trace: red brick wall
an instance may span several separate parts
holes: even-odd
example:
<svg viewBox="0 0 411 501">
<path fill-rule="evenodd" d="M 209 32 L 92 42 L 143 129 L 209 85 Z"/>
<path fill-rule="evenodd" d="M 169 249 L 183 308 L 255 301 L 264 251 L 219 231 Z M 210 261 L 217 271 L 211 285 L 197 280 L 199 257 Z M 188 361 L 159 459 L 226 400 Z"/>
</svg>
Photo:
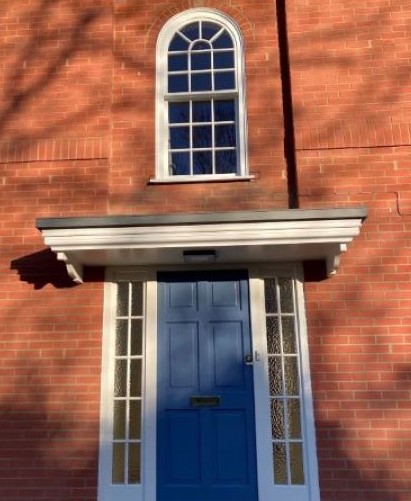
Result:
<svg viewBox="0 0 411 501">
<path fill-rule="evenodd" d="M 238 209 L 257 209 L 285 207 L 287 203 L 285 166 L 283 156 L 283 133 L 278 48 L 274 6 L 272 0 L 259 2 L 258 8 L 252 8 L 253 2 L 241 1 L 224 2 L 220 1 L 138 2 L 130 1 L 115 2 L 114 72 L 116 76 L 113 82 L 112 153 L 110 188 L 110 209 L 112 213 L 193 212 Z M 250 182 L 239 182 L 234 185 L 222 183 L 166 185 L 153 185 L 147 184 L 154 174 L 155 131 L 153 119 L 155 107 L 155 50 L 158 34 L 165 22 L 173 15 L 186 9 L 198 6 L 211 6 L 235 18 L 242 31 L 245 47 L 247 80 L 249 171 L 257 178 Z"/>
<path fill-rule="evenodd" d="M 0 4 L 0 345 L 2 354 L 0 386 L 0 498 L 10 501 L 57 500 L 95 501 L 98 436 L 102 308 L 102 273 L 89 271 L 84 285 L 72 286 L 61 263 L 45 248 L 35 227 L 35 217 L 286 208 L 288 199 L 283 144 L 282 92 L 274 1 L 244 1 L 28 0 L 10 0 Z M 335 278 L 306 284 L 308 318 L 322 496 L 321 501 L 409 501 L 411 488 L 410 439 L 411 434 L 410 293 L 411 260 L 410 245 L 411 190 L 410 175 L 410 6 L 407 0 L 369 0 L 362 2 L 331 0 L 297 0 L 287 3 L 288 29 L 300 203 L 302 207 L 368 206 L 370 214 L 361 236 L 349 249 Z M 147 184 L 154 171 L 155 42 L 162 25 L 172 14 L 194 6 L 211 6 L 236 18 L 244 35 L 246 51 L 249 165 L 254 181 L 170 186 Z"/>
<path fill-rule="evenodd" d="M 0 355 L 0 499 L 9 501 L 58 500 L 95 501 L 99 411 L 101 349 L 102 287 L 101 276 L 89 277 L 89 282 L 74 288 L 61 264 L 44 246 L 35 225 L 35 217 L 106 214 L 108 205 L 108 146 L 112 29 L 110 8 L 99 1 L 81 2 L 11 0 L 0 4 Z"/>
<path fill-rule="evenodd" d="M 410 35 L 411 7 L 409 2 L 379 0 L 363 2 L 341 1 L 298 0 L 289 4 L 288 17 L 300 201 L 302 207 L 367 206 L 370 213 L 361 235 L 349 249 L 336 276 L 326 281 L 306 284 L 306 292 L 322 501 L 346 500 L 405 501 L 410 499 L 411 487 L 411 324 L 410 280 L 411 276 L 411 164 Z"/>
</svg>

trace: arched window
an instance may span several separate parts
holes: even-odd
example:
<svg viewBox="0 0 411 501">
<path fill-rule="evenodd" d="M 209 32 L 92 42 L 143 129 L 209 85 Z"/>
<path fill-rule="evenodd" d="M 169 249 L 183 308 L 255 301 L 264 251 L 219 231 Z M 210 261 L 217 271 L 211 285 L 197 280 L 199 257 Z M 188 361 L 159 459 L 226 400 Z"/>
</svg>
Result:
<svg viewBox="0 0 411 501">
<path fill-rule="evenodd" d="M 156 180 L 169 181 L 220 179 L 246 175 L 246 134 L 243 53 L 241 35 L 236 25 L 229 17 L 211 9 L 191 9 L 171 18 L 165 25 L 159 35 L 157 47 L 157 128 L 156 132 L 157 150 Z"/>
</svg>

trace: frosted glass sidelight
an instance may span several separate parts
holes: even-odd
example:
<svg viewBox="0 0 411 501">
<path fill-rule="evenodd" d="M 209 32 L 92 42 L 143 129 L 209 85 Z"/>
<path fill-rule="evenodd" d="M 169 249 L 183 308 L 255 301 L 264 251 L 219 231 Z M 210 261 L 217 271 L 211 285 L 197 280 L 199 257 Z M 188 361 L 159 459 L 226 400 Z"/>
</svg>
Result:
<svg viewBox="0 0 411 501">
<path fill-rule="evenodd" d="M 294 284 L 293 279 L 286 277 L 265 278 L 264 284 L 266 315 L 266 334 L 268 361 L 268 374 L 272 436 L 274 479 L 274 483 L 280 485 L 299 485 L 304 484 L 304 477 L 303 432 L 301 424 L 301 395 L 299 375 L 300 371 L 300 362 L 299 349 L 296 326 L 296 318 L 294 304 Z"/>
<path fill-rule="evenodd" d="M 143 282 L 120 282 L 117 287 L 117 300 L 115 325 L 114 356 L 113 418 L 112 437 L 112 484 L 137 484 L 141 482 L 141 447 L 142 425 L 142 384 L 144 339 L 143 341 L 144 323 L 144 295 Z"/>
</svg>

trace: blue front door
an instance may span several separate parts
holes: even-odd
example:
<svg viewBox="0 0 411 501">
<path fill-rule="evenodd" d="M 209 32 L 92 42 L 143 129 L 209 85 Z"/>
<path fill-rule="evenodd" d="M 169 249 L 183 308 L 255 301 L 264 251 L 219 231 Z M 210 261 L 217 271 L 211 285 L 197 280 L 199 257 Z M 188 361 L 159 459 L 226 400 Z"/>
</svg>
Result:
<svg viewBox="0 0 411 501">
<path fill-rule="evenodd" d="M 244 362 L 246 357 L 252 353 L 250 333 L 248 283 L 246 272 L 159 273 L 158 371 L 157 460 L 157 501 L 258 501 L 257 487 L 252 367 Z"/>
</svg>

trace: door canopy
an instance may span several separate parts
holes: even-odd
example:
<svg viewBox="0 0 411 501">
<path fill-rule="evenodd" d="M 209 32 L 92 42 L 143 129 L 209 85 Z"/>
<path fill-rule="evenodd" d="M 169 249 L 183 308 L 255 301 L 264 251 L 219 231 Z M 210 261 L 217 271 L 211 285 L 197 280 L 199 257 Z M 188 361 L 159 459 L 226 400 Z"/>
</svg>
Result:
<svg viewBox="0 0 411 501">
<path fill-rule="evenodd" d="M 230 264 L 250 262 L 280 262 L 322 260 L 326 262 L 328 274 L 336 273 L 341 255 L 346 250 L 348 245 L 359 232 L 367 213 L 365 208 L 344 209 L 297 209 L 268 211 L 224 212 L 193 214 L 176 214 L 144 216 L 122 216 L 59 218 L 42 218 L 37 220 L 37 228 L 41 231 L 45 243 L 67 267 L 68 272 L 75 282 L 82 283 L 83 266 L 146 265 L 180 265 L 190 261 L 199 263 L 213 261 L 217 264 Z"/>
</svg>

